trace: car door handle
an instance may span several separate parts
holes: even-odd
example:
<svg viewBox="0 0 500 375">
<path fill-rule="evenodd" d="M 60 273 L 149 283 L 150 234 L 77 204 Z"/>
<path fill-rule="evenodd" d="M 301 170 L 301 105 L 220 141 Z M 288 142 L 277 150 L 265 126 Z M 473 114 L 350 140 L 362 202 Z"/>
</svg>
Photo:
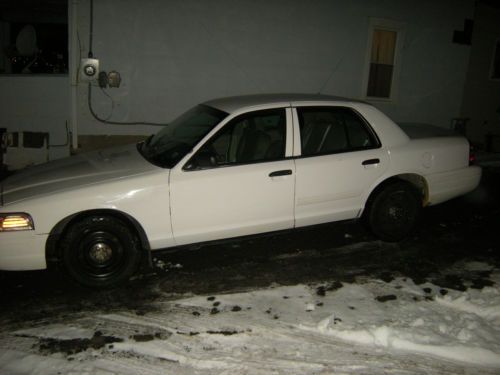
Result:
<svg viewBox="0 0 500 375">
<path fill-rule="evenodd" d="M 380 159 L 376 158 L 372 159 L 364 160 L 362 163 L 363 166 L 369 165 L 378 164 L 380 163 Z"/>
<path fill-rule="evenodd" d="M 292 170 L 290 169 L 286 169 L 288 170 L 282 170 L 271 172 L 269 175 L 269 177 L 273 177 L 282 176 L 290 175 L 292 174 Z"/>
</svg>

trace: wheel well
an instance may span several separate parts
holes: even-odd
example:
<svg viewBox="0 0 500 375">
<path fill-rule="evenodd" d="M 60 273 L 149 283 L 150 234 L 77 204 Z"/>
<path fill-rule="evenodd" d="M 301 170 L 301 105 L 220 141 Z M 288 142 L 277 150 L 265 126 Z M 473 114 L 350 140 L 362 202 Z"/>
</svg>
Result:
<svg viewBox="0 0 500 375">
<path fill-rule="evenodd" d="M 119 219 L 129 226 L 130 229 L 135 232 L 140 241 L 141 247 L 147 254 L 147 259 L 150 263 L 150 251 L 148 239 L 144 230 L 137 220 L 125 213 L 120 211 L 108 209 L 98 209 L 79 212 L 69 216 L 63 219 L 56 224 L 49 234 L 46 244 L 46 259 L 48 267 L 54 264 L 59 263 L 60 257 L 58 246 L 60 240 L 71 225 L 85 217 L 97 215 L 102 215 L 111 216 Z"/>
<path fill-rule="evenodd" d="M 429 198 L 428 190 L 428 186 L 425 178 L 417 174 L 407 173 L 409 174 L 402 174 L 393 176 L 381 182 L 370 194 L 366 202 L 364 211 L 366 212 L 375 196 L 385 187 L 390 184 L 403 181 L 414 187 L 419 194 L 421 195 L 422 199 L 422 206 L 427 206 Z"/>
</svg>

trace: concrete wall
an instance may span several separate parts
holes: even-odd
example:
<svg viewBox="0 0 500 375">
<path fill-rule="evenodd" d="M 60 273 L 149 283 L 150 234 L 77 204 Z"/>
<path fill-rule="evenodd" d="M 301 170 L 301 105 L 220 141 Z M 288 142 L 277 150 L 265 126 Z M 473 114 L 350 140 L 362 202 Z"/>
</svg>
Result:
<svg viewBox="0 0 500 375">
<path fill-rule="evenodd" d="M 383 18 L 402 23 L 405 32 L 398 92 L 394 101 L 374 103 L 397 121 L 426 122 L 448 127 L 451 118 L 459 116 L 470 47 L 452 43 L 453 31 L 463 29 L 464 18 L 472 18 L 474 4 L 473 0 L 335 0 L 317 0 L 313 2 L 298 0 L 144 0 L 100 0 L 94 2 L 93 53 L 105 71 L 118 70 L 122 77 L 122 87 L 105 90 L 109 97 L 97 88 L 93 88 L 93 106 L 98 116 L 115 121 L 141 121 L 167 123 L 195 103 L 216 97 L 247 93 L 284 92 L 324 93 L 364 99 L 363 75 L 366 68 L 366 55 L 370 17 Z M 147 134 L 158 130 L 151 126 L 118 126 L 99 123 L 89 113 L 87 102 L 87 85 L 80 82 L 78 86 L 77 118 L 79 134 Z M 79 0 L 75 6 L 79 42 L 73 46 L 81 57 L 87 57 L 89 45 L 89 0 Z M 76 74 L 76 66 L 72 66 L 72 74 Z"/>
<path fill-rule="evenodd" d="M 478 3 L 476 10 L 470 63 L 465 87 L 462 111 L 463 116 L 470 118 L 468 126 L 468 135 L 471 140 L 481 144 L 485 144 L 485 134 L 491 133 L 500 136 L 500 80 L 492 80 L 490 76 L 495 44 L 500 40 L 500 7 L 492 7 L 486 4 Z M 500 151 L 500 146 L 496 146 L 496 151 Z M 497 138 L 495 144 L 499 144 Z"/>
<path fill-rule="evenodd" d="M 49 132 L 50 136 L 50 144 L 55 145 L 61 145 L 67 142 L 66 125 L 69 113 L 69 85 L 67 76 L 49 75 L 0 75 L 0 127 L 5 128 L 9 131 Z M 69 145 L 58 147 L 51 147 L 49 151 L 49 158 L 53 159 L 69 155 Z"/>
</svg>

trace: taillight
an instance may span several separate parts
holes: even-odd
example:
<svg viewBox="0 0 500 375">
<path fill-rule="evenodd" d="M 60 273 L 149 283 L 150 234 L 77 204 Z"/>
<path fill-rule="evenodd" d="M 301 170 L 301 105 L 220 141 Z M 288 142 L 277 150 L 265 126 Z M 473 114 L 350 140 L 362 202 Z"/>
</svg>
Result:
<svg viewBox="0 0 500 375">
<path fill-rule="evenodd" d="M 469 151 L 469 165 L 474 165 L 476 162 L 477 161 L 473 146 L 470 146 Z"/>
</svg>

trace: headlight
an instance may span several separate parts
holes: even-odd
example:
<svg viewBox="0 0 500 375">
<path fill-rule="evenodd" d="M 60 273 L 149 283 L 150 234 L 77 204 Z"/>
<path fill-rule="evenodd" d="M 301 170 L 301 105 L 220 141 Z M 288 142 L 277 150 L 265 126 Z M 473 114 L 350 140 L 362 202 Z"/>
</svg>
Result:
<svg viewBox="0 0 500 375">
<path fill-rule="evenodd" d="M 33 230 L 34 226 L 33 220 L 29 214 L 23 213 L 0 213 L 0 232 L 12 231 Z"/>
</svg>

